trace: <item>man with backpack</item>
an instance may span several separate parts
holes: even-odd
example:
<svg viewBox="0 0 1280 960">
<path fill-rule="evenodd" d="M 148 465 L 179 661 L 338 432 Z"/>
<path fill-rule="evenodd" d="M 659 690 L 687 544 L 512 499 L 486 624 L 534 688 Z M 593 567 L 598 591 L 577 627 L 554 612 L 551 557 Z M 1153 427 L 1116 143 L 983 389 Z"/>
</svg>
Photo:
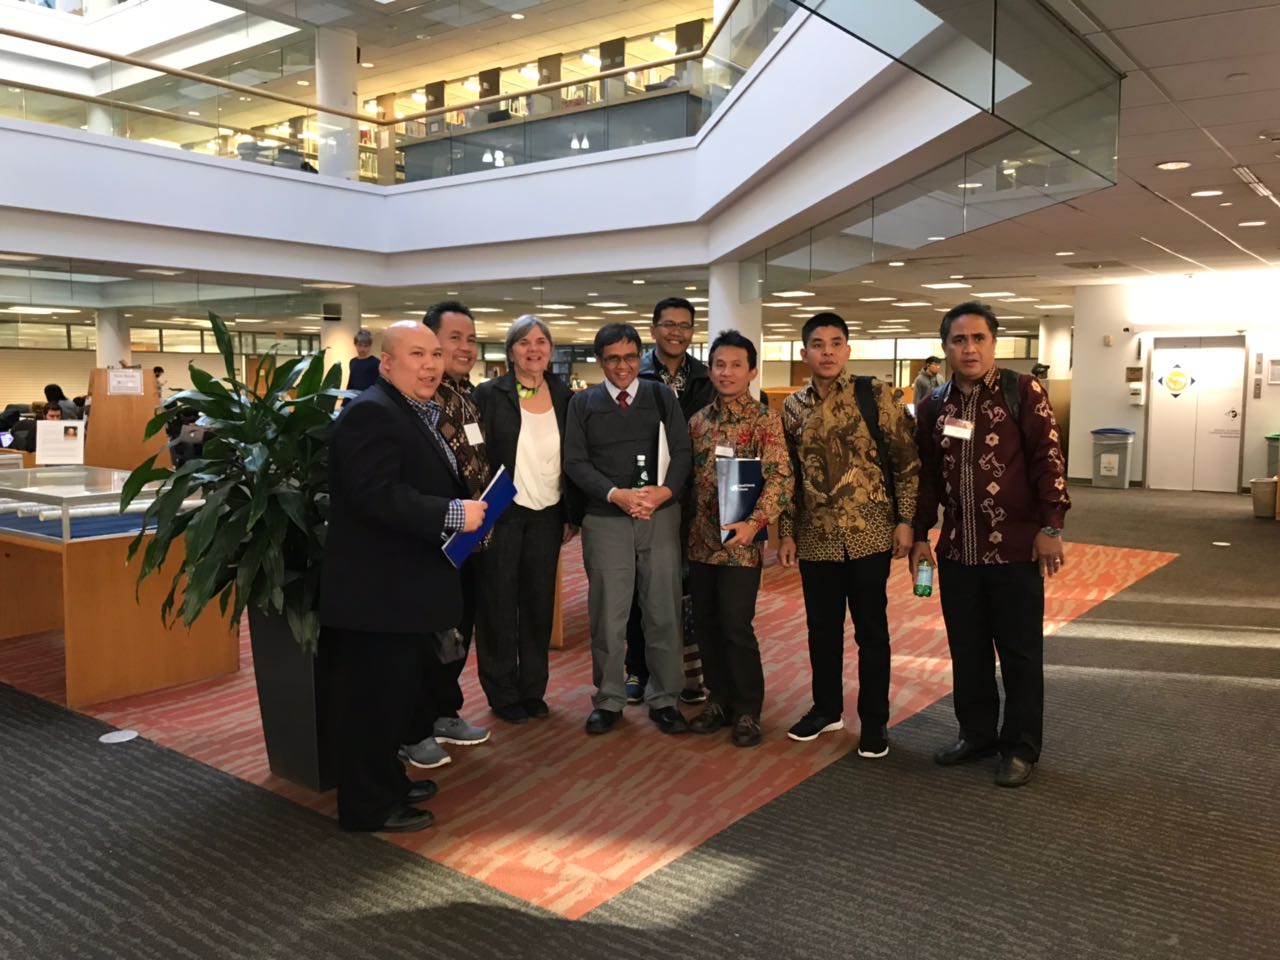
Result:
<svg viewBox="0 0 1280 960">
<path fill-rule="evenodd" d="M 922 464 L 910 564 L 935 561 L 927 535 L 944 508 L 938 551 L 941 601 L 953 665 L 954 707 L 960 729 L 957 741 L 935 754 L 935 762 L 949 767 L 1001 753 L 995 783 L 1014 788 L 1028 783 L 1040 754 L 1044 696 L 1043 663 L 1044 577 L 1058 574 L 1064 563 L 1061 527 L 1070 503 L 1057 424 L 1046 392 L 1037 379 L 995 366 L 998 321 L 989 306 L 969 301 L 948 311 L 941 322 L 941 338 L 953 379 L 937 388 L 918 408 L 917 437 Z M 1000 701 L 994 677 L 997 652 L 1005 694 L 1004 721 L 998 731 Z"/>
<path fill-rule="evenodd" d="M 814 706 L 789 729 L 788 737 L 803 742 L 843 727 L 843 641 L 846 605 L 852 617 L 858 653 L 858 713 L 861 726 L 858 754 L 865 758 L 884 757 L 888 751 L 890 652 L 886 588 L 892 558 L 906 557 L 910 548 L 920 462 L 904 407 L 893 403 L 889 387 L 871 378 L 849 376 L 845 368 L 850 355 L 847 323 L 836 313 L 819 313 L 804 324 L 802 358 L 811 370 L 810 384 L 786 398 L 783 413 L 784 428 L 797 486 L 792 507 L 779 521 L 779 559 L 784 567 L 799 564 L 806 611 Z"/>
</svg>

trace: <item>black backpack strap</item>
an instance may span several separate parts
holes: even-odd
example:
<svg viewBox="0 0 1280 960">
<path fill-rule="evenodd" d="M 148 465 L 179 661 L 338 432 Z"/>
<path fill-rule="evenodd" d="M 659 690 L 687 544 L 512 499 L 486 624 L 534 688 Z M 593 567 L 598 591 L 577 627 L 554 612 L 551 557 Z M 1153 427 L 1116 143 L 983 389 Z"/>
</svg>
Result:
<svg viewBox="0 0 1280 960">
<path fill-rule="evenodd" d="M 894 513 L 894 522 L 898 522 L 898 504 L 894 476 L 884 455 L 885 440 L 879 419 L 879 408 L 874 395 L 873 378 L 868 376 L 854 376 L 854 393 L 859 410 L 872 438 L 877 465 L 881 469 L 885 490 Z"/>
<path fill-rule="evenodd" d="M 928 410 L 929 418 L 926 434 L 931 437 L 936 429 L 936 423 L 942 407 L 949 397 L 952 381 L 948 380 L 934 389 L 929 395 L 929 406 Z"/>
<path fill-rule="evenodd" d="M 1012 369 L 1000 368 L 1001 389 L 1004 400 L 1015 422 L 1020 425 L 1020 412 L 1021 408 L 1020 387 L 1021 375 Z"/>
</svg>

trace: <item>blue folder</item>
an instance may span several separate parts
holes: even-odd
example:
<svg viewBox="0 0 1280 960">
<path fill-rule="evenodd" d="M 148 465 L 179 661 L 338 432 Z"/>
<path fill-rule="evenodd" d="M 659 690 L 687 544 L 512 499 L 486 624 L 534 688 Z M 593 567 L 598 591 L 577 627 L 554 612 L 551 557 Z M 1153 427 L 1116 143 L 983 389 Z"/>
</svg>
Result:
<svg viewBox="0 0 1280 960">
<path fill-rule="evenodd" d="M 721 457 L 716 460 L 719 515 L 721 526 L 746 520 L 754 511 L 763 488 L 762 465 L 760 459 L 750 459 Z M 755 538 L 756 542 L 767 540 L 767 528 L 762 527 Z M 728 541 L 733 534 L 721 529 L 721 544 Z"/>
<path fill-rule="evenodd" d="M 497 521 L 512 503 L 517 492 L 512 479 L 504 467 L 500 466 L 480 498 L 488 505 L 481 527 L 471 532 L 456 531 L 445 542 L 442 548 L 445 555 L 456 568 L 460 567 L 484 539 Z"/>
</svg>

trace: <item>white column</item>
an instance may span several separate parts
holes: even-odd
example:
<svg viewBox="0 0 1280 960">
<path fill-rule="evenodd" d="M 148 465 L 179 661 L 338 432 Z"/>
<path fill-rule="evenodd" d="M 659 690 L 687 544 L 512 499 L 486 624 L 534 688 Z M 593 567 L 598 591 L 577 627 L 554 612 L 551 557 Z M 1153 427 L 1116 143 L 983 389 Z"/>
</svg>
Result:
<svg viewBox="0 0 1280 960">
<path fill-rule="evenodd" d="M 1039 361 L 1050 367 L 1049 378 L 1056 380 L 1069 379 L 1072 359 L 1072 319 L 1068 317 L 1046 317 L 1040 321 L 1039 336 Z"/>
<path fill-rule="evenodd" d="M 354 338 L 361 326 L 359 295 L 355 290 L 325 291 L 324 302 L 327 306 L 337 305 L 337 313 L 331 313 L 329 309 L 325 309 L 320 334 L 320 346 L 325 352 L 324 366 L 327 371 L 336 362 L 343 367 L 343 384 L 346 380 L 348 361 L 355 356 Z M 327 319 L 332 316 L 338 316 L 337 320 Z"/>
<path fill-rule="evenodd" d="M 102 104 L 90 103 L 86 105 L 87 118 L 87 127 L 89 132 L 110 136 L 114 134 L 114 129 L 111 108 Z"/>
<path fill-rule="evenodd" d="M 357 38 L 351 31 L 321 28 L 316 30 L 316 94 L 318 104 L 355 113 L 358 105 L 358 87 Z M 356 121 L 331 114 L 318 113 L 316 128 L 320 174 L 353 180 L 358 178 L 358 126 Z"/>
<path fill-rule="evenodd" d="M 709 269 L 708 316 L 708 344 L 720 332 L 731 329 L 736 330 L 756 344 L 760 357 L 758 365 L 763 363 L 762 313 L 762 303 L 760 299 L 743 303 L 740 298 L 740 264 L 736 262 L 712 264 Z M 752 394 L 759 397 L 760 377 L 752 385 Z"/>
<path fill-rule="evenodd" d="M 117 309 L 101 309 L 96 312 L 96 353 L 95 366 L 99 368 L 116 367 L 123 363 L 132 364 L 130 328 L 129 322 Z"/>
</svg>

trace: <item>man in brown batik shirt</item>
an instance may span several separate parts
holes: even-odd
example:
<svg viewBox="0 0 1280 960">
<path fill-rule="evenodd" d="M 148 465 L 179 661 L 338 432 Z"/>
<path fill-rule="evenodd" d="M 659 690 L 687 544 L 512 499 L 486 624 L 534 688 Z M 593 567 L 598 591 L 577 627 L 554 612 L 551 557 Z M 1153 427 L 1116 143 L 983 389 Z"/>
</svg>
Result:
<svg viewBox="0 0 1280 960">
<path fill-rule="evenodd" d="M 958 741 L 934 754 L 937 763 L 950 766 L 1001 753 L 996 784 L 1015 788 L 1028 782 L 1040 755 L 1044 696 L 1043 665 L 1044 577 L 1057 574 L 1065 562 L 1060 530 L 1070 504 L 1057 424 L 1044 387 L 1033 377 L 1000 370 L 994 362 L 998 322 L 989 306 L 971 301 L 950 309 L 941 322 L 941 338 L 953 378 L 918 406 L 917 439 L 922 462 L 911 562 L 935 561 L 927 539 L 941 505 L 944 512 L 938 547 L 940 594 L 953 665 L 954 707 L 960 729 Z M 998 652 L 1005 694 L 1004 723 L 997 733 L 1000 702 L 995 680 L 995 659 Z"/>
</svg>

